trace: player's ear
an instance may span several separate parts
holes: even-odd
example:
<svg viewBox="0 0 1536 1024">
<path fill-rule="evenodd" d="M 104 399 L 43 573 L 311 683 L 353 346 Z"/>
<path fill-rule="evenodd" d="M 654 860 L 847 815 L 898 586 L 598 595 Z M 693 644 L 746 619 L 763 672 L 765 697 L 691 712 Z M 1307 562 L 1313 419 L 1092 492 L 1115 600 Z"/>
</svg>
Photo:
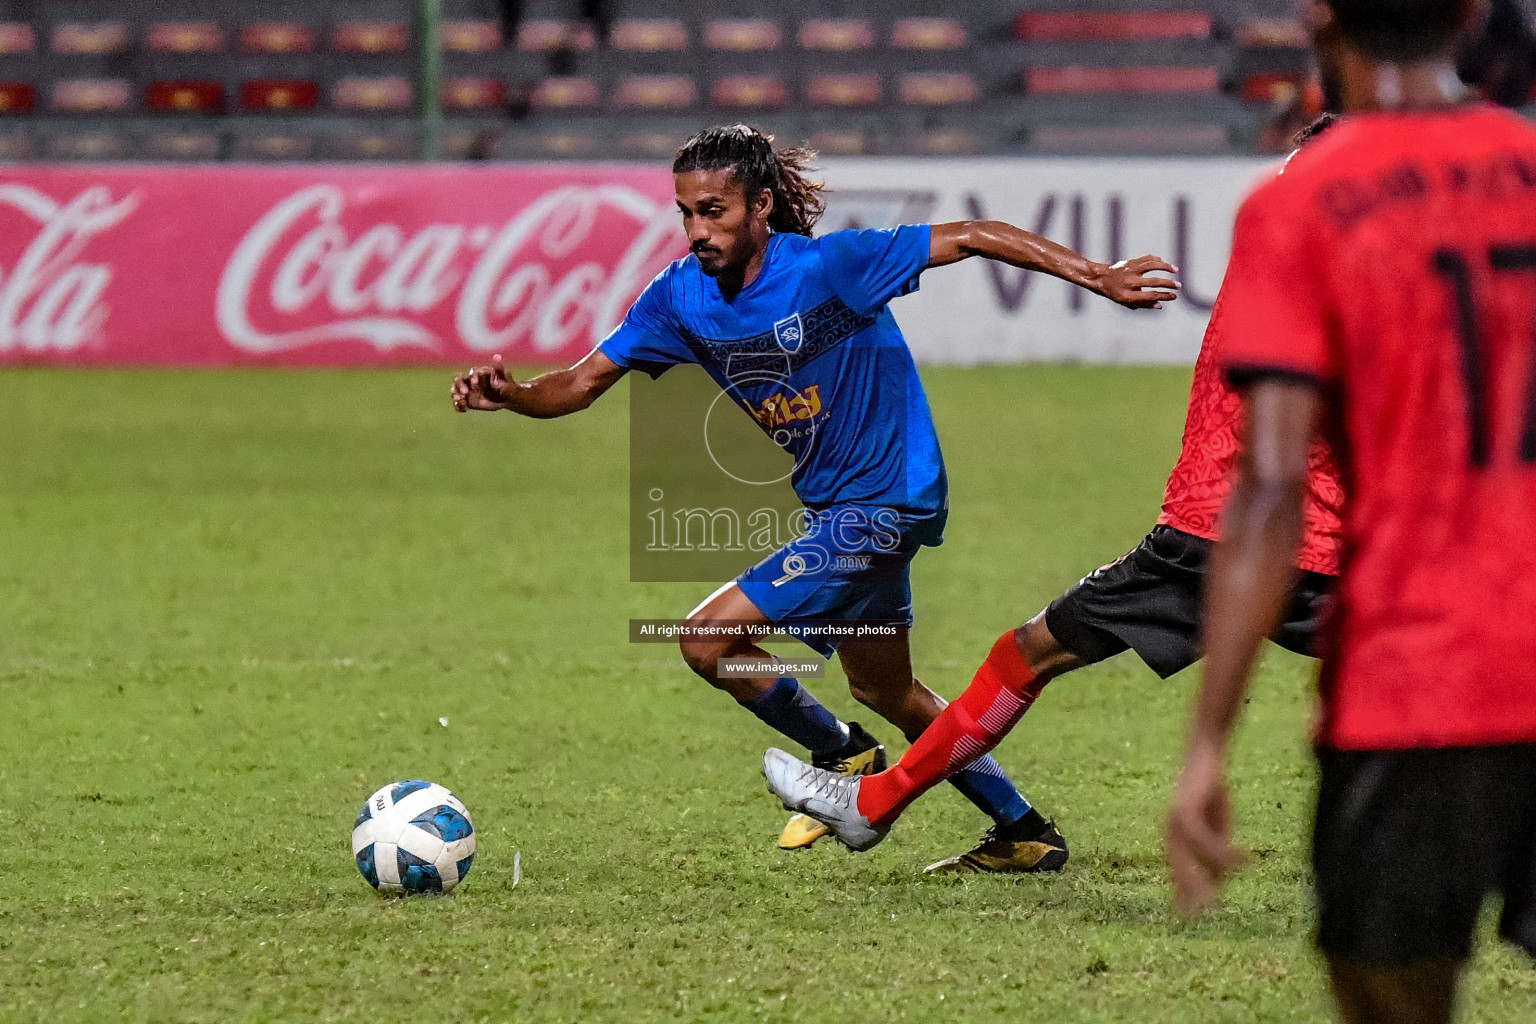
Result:
<svg viewBox="0 0 1536 1024">
<path fill-rule="evenodd" d="M 755 218 L 760 218 L 765 222 L 771 217 L 774 207 L 774 197 L 772 191 L 768 189 L 762 189 L 755 198 L 752 205 L 752 213 Z"/>
</svg>

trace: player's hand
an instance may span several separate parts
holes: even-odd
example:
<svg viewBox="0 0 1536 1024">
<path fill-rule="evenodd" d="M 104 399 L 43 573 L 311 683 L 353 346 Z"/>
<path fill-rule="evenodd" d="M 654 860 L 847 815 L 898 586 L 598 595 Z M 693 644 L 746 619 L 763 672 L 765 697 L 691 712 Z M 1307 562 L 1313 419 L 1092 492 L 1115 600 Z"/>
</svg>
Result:
<svg viewBox="0 0 1536 1024">
<path fill-rule="evenodd" d="M 1231 812 L 1222 769 L 1223 755 L 1219 747 L 1209 744 L 1192 743 L 1178 782 L 1167 826 L 1167 856 L 1174 884 L 1176 905 L 1182 913 L 1193 914 L 1215 904 L 1225 879 L 1241 865 L 1244 856 L 1230 843 Z"/>
<path fill-rule="evenodd" d="M 1177 275 L 1177 268 L 1156 256 L 1146 255 L 1134 259 L 1120 261 L 1105 269 L 1098 279 L 1096 290 L 1102 295 L 1123 306 L 1130 308 L 1159 308 L 1162 302 L 1176 300 L 1180 284 L 1176 278 L 1150 275 L 1159 271 L 1171 275 Z"/>
<path fill-rule="evenodd" d="M 489 366 L 473 367 L 455 378 L 451 391 L 454 408 L 460 412 L 472 410 L 483 411 L 496 411 L 508 408 L 510 393 L 515 382 L 507 375 L 501 355 L 495 354 Z"/>
</svg>

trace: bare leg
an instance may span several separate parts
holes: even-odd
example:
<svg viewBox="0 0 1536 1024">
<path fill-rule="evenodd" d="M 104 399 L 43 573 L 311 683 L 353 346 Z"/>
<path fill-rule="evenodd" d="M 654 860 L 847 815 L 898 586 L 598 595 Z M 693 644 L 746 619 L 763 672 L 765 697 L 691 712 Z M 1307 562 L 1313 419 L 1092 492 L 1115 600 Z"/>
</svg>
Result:
<svg viewBox="0 0 1536 1024">
<path fill-rule="evenodd" d="M 1343 1024 L 1448 1024 L 1452 1019 L 1461 962 L 1450 958 L 1424 960 L 1404 967 L 1388 968 L 1370 966 L 1351 960 L 1329 956 L 1328 967 L 1334 997 Z"/>
<path fill-rule="evenodd" d="M 679 641 L 682 656 L 690 668 L 703 679 L 745 704 L 763 695 L 772 687 L 774 680 L 766 678 L 718 678 L 717 662 L 724 657 L 748 656 L 768 659 L 774 656 L 757 645 L 751 637 L 744 635 L 721 637 L 694 637 L 686 635 Z M 716 591 L 689 615 L 687 624 L 693 626 L 713 621 L 747 625 L 767 625 L 768 620 L 734 582 Z"/>
</svg>

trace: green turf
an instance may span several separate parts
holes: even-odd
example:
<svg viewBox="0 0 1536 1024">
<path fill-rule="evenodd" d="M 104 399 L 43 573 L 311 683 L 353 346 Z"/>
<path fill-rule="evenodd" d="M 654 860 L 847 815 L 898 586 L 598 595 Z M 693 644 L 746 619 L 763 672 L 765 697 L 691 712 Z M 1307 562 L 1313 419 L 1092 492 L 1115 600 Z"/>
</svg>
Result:
<svg viewBox="0 0 1536 1024">
<path fill-rule="evenodd" d="M 626 385 L 581 416 L 550 423 L 451 414 L 444 372 L 198 373 L 8 371 L 0 375 L 0 668 L 6 716 L 0 771 L 0 1019 L 8 1021 L 669 1021 L 673 1020 L 1324 1021 L 1322 980 L 1310 952 L 1303 837 L 1312 773 L 1305 749 L 1306 663 L 1272 653 L 1249 710 L 1235 765 L 1240 841 L 1255 854 L 1221 912 L 1190 926 L 1171 915 L 1158 842 L 1192 676 L 1164 683 L 1127 658 L 1055 684 L 998 755 L 1073 841 L 1073 860 L 1062 877 L 941 881 L 920 878 L 921 866 L 970 844 L 983 821 L 946 789 L 918 804 L 881 848 L 859 857 L 830 846 L 791 856 L 772 848 L 783 817 L 757 775 L 769 731 L 686 673 L 673 649 L 625 642 L 629 617 L 682 616 L 710 587 L 627 582 Z M 995 636 L 1084 573 L 1132 545 L 1151 523 L 1179 435 L 1187 371 L 1066 368 L 925 371 L 951 470 L 954 506 L 947 543 L 915 563 L 918 672 L 952 696 Z M 357 806 L 379 784 L 416 775 L 444 782 L 465 799 L 479 824 L 479 859 L 452 898 L 381 901 L 352 867 L 348 837 Z M 1489 948 L 1471 969 L 1466 1019 L 1505 1022 L 1536 1020 L 1536 975 L 1512 955 Z M 835 669 L 818 689 L 839 713 L 856 714 Z M 522 851 L 523 882 L 513 890 L 513 851 Z"/>
</svg>

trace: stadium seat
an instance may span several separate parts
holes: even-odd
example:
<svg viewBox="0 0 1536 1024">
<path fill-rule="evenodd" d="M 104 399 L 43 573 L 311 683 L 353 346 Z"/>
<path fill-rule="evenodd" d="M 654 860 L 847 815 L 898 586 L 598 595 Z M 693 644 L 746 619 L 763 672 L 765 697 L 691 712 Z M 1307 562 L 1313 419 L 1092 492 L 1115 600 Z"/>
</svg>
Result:
<svg viewBox="0 0 1536 1024">
<path fill-rule="evenodd" d="M 129 81 L 122 79 L 82 78 L 57 80 L 52 85 L 50 106 L 53 110 L 66 113 L 96 113 L 125 111 L 131 103 L 132 92 Z"/>
<path fill-rule="evenodd" d="M 443 108 L 451 110 L 501 110 L 506 108 L 508 100 L 507 85 L 502 79 L 487 77 L 456 77 L 445 79 L 442 84 L 441 97 Z"/>
<path fill-rule="evenodd" d="M 25 82 L 0 82 L 0 115 L 24 113 L 30 112 L 34 109 L 36 100 L 36 90 L 33 84 Z"/>
<path fill-rule="evenodd" d="M 946 51 L 964 49 L 969 41 L 967 30 L 962 23 L 953 18 L 931 17 L 914 17 L 900 19 L 893 23 L 890 42 L 892 47 L 897 49 Z"/>
<path fill-rule="evenodd" d="M 812 133 L 808 141 L 811 148 L 824 155 L 835 156 L 848 156 L 867 155 L 877 152 L 877 144 L 871 133 L 855 128 L 829 128 Z"/>
<path fill-rule="evenodd" d="M 504 145 L 507 155 L 520 158 L 543 159 L 578 159 L 599 157 L 607 151 L 609 142 L 605 135 L 597 131 L 571 127 L 548 127 L 509 135 Z"/>
<path fill-rule="evenodd" d="M 35 52 L 36 47 L 36 35 L 31 25 L 23 22 L 0 22 L 0 55 L 11 55 Z"/>
<path fill-rule="evenodd" d="M 313 28 L 303 24 L 287 22 L 269 22 L 244 26 L 241 31 L 239 45 L 241 50 L 250 53 L 290 54 L 311 52 L 315 48 L 316 34 Z"/>
<path fill-rule="evenodd" d="M 52 135 L 48 141 L 47 153 L 51 158 L 65 160 L 120 160 L 130 156 L 130 147 L 127 138 L 119 132 L 108 129 L 64 132 Z"/>
<path fill-rule="evenodd" d="M 1052 40 L 1082 40 L 1105 41 L 1146 39 L 1211 38 L 1212 20 L 1208 13 L 1199 11 L 1173 12 L 1027 12 L 1019 15 L 1014 21 L 1014 34 L 1019 39 L 1035 41 Z"/>
<path fill-rule="evenodd" d="M 656 130 L 641 130 L 626 133 L 620 136 L 617 146 L 619 153 L 626 158 L 646 160 L 667 160 L 673 157 L 684 138 L 674 133 Z"/>
<path fill-rule="evenodd" d="M 519 27 L 517 49 L 527 52 L 549 52 L 561 50 L 588 51 L 595 47 L 596 39 L 591 27 L 583 23 L 549 19 L 537 19 L 524 22 Z"/>
<path fill-rule="evenodd" d="M 600 98 L 598 86 L 593 80 L 581 77 L 551 77 L 538 82 L 528 96 L 529 107 L 538 110 L 551 111 L 592 108 L 598 105 Z"/>
<path fill-rule="evenodd" d="M 465 161 L 483 161 L 499 157 L 503 130 L 498 126 L 449 126 L 439 138 L 439 152 L 443 159 Z"/>
<path fill-rule="evenodd" d="M 1217 93 L 1220 89 L 1220 70 L 1213 66 L 1167 67 L 1138 67 L 1134 66 L 1089 68 L 1076 66 L 1056 67 L 1037 66 L 1026 69 L 1024 79 L 1025 91 L 1034 94 L 1072 95 L 1121 93 L 1142 94 L 1188 94 Z"/>
<path fill-rule="evenodd" d="M 319 88 L 316 82 L 299 79 L 258 79 L 244 82 L 240 90 L 240 105 L 243 110 L 257 112 L 285 112 L 314 110 L 319 104 Z"/>
<path fill-rule="evenodd" d="M 723 77 L 715 81 L 711 89 L 711 101 L 715 106 L 725 108 L 751 109 L 776 108 L 784 106 L 788 100 L 788 90 L 782 78 L 776 75 L 738 75 Z"/>
<path fill-rule="evenodd" d="M 822 74 L 810 76 L 806 85 L 806 97 L 812 105 L 837 107 L 866 106 L 879 103 L 882 98 L 882 87 L 880 77 L 873 73 L 853 73 L 849 74 Z"/>
<path fill-rule="evenodd" d="M 221 154 L 222 146 L 219 135 L 209 132 L 152 131 L 144 138 L 140 147 L 141 154 L 152 159 L 163 160 L 218 160 Z"/>
<path fill-rule="evenodd" d="M 501 27 L 496 21 L 450 20 L 443 23 L 441 29 L 441 46 L 446 52 L 463 53 L 485 53 L 500 50 L 502 43 Z"/>
<path fill-rule="evenodd" d="M 334 84 L 331 94 L 331 105 L 339 110 L 381 112 L 410 110 L 413 98 L 413 88 L 409 79 L 401 75 L 371 76 L 353 76 L 342 77 Z"/>
<path fill-rule="evenodd" d="M 1258 48 L 1308 48 L 1311 44 L 1310 34 L 1303 23 L 1295 20 L 1279 18 L 1257 18 L 1243 22 L 1236 31 L 1236 41 L 1241 47 Z"/>
<path fill-rule="evenodd" d="M 164 22 L 151 24 L 146 31 L 146 46 L 150 51 L 165 53 L 218 53 L 226 49 L 225 33 L 215 21 L 187 21 L 182 22 Z"/>
<path fill-rule="evenodd" d="M 668 74 L 664 75 L 631 75 L 621 79 L 613 95 L 613 105 L 620 109 L 668 110 L 687 109 L 697 103 L 697 88 L 693 78 L 683 75 Z"/>
<path fill-rule="evenodd" d="M 36 148 L 32 138 L 28 133 L 19 131 L 0 132 L 0 161 L 16 161 L 30 159 L 36 154 Z"/>
<path fill-rule="evenodd" d="M 241 135 L 234 140 L 231 155 L 234 159 L 251 160 L 293 161 L 313 158 L 315 151 L 315 139 L 307 133 L 272 133 L 265 134 Z"/>
<path fill-rule="evenodd" d="M 341 53 L 376 54 L 405 52 L 410 46 L 410 28 L 404 21 L 352 21 L 340 23 L 334 27 L 330 37 L 330 50 Z"/>
<path fill-rule="evenodd" d="M 897 147 L 901 153 L 919 156 L 952 156 L 977 154 L 983 149 L 981 140 L 977 133 L 964 129 L 940 128 L 916 132 L 903 137 Z"/>
<path fill-rule="evenodd" d="M 1291 102 L 1299 93 L 1308 77 L 1306 73 L 1292 72 L 1256 72 L 1244 78 L 1241 89 L 1241 96 L 1245 101 L 1270 104 Z"/>
<path fill-rule="evenodd" d="M 1225 126 L 1214 124 L 1169 124 L 1137 123 L 1110 125 L 1050 124 L 1036 126 L 1030 133 L 1029 149 L 1039 152 L 1092 155 L 1119 155 L 1144 153 L 1185 154 L 1225 153 L 1230 147 L 1229 133 Z"/>
<path fill-rule="evenodd" d="M 209 80 L 163 80 L 150 83 L 145 93 L 145 106 L 149 111 L 168 113 L 221 113 L 225 104 L 224 88 L 220 82 Z"/>
<path fill-rule="evenodd" d="M 968 73 L 909 73 L 901 76 L 898 82 L 898 97 L 903 104 L 933 106 L 968 104 L 973 102 L 979 97 L 979 88 L 974 78 Z"/>
<path fill-rule="evenodd" d="M 872 23 L 866 19 L 809 19 L 801 23 L 797 36 L 798 44 L 802 49 L 824 51 L 854 51 L 871 49 L 875 43 L 875 33 Z"/>
<path fill-rule="evenodd" d="M 418 153 L 417 142 L 411 133 L 381 131 L 357 133 L 343 132 L 325 135 L 326 156 L 347 160 L 389 160 L 396 161 L 413 159 Z"/>
<path fill-rule="evenodd" d="M 683 51 L 688 48 L 689 36 L 686 28 L 680 20 L 669 18 L 631 18 L 617 21 L 612 25 L 608 41 L 609 48 L 617 51 L 650 53 Z"/>
<path fill-rule="evenodd" d="M 782 42 L 782 30 L 778 24 L 765 18 L 746 19 L 724 19 L 708 22 L 704 29 L 704 43 L 708 49 L 738 52 L 770 51 L 778 49 Z"/>
<path fill-rule="evenodd" d="M 123 22 L 77 23 L 57 23 L 53 28 L 50 39 L 50 50 L 56 54 L 69 55 L 99 56 L 123 52 L 130 48 L 131 34 L 128 24 Z"/>
</svg>

